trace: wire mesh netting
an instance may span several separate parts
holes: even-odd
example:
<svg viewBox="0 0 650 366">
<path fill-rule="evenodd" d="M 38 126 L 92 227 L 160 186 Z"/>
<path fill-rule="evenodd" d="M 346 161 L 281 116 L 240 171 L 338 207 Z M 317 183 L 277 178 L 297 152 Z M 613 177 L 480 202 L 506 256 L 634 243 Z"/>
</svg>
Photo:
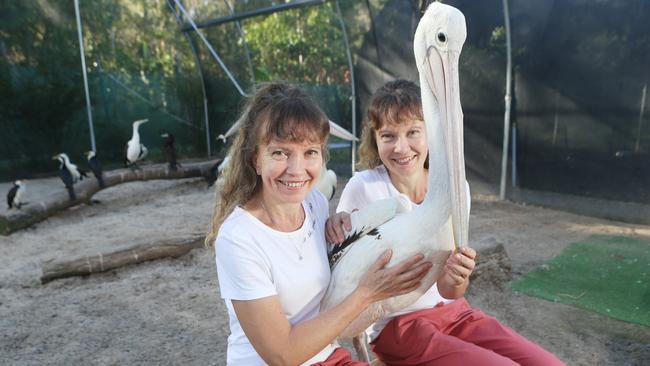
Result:
<svg viewBox="0 0 650 366">
<path fill-rule="evenodd" d="M 98 157 L 110 166 L 119 164 L 123 158 L 125 142 L 131 137 L 131 121 L 148 118 L 149 122 L 140 128 L 142 143 L 149 148 L 151 160 L 160 159 L 161 134 L 167 131 L 176 135 L 180 155 L 195 155 L 205 152 L 202 119 L 201 79 L 198 74 L 187 42 L 177 30 L 178 26 L 164 2 L 95 1 L 82 3 L 79 14 L 82 20 L 86 66 L 94 132 Z M 54 171 L 58 165 L 49 158 L 58 152 L 66 152 L 74 160 L 81 160 L 84 151 L 91 149 L 91 137 L 85 98 L 78 37 L 73 2 L 10 2 L 2 5 L 2 52 L 4 57 L 0 59 L 3 101 L 0 105 L 2 109 L 0 174 L 4 180 Z"/>
<path fill-rule="evenodd" d="M 139 128 L 143 144 L 149 148 L 149 161 L 161 161 L 161 134 L 167 132 L 175 134 L 178 154 L 182 158 L 224 154 L 224 147 L 214 137 L 230 128 L 242 106 L 243 94 L 252 92 L 259 83 L 274 80 L 283 80 L 302 85 L 319 103 L 331 119 L 347 129 L 351 128 L 350 73 L 340 20 L 334 2 L 306 2 L 312 4 L 208 26 L 203 23 L 278 6 L 284 2 L 262 1 L 135 1 L 105 0 L 81 3 L 80 11 L 87 76 L 97 154 L 109 168 L 121 166 L 126 141 L 130 138 L 133 120 L 148 118 L 149 122 Z M 2 116 L 0 120 L 0 179 L 8 180 L 54 173 L 57 164 L 50 159 L 55 153 L 66 152 L 77 162 L 91 146 L 91 133 L 88 120 L 74 7 L 72 2 L 22 2 L 2 4 L 1 47 Z M 355 20 L 359 15 L 354 2 L 341 2 L 345 20 Z M 345 152 L 333 153 L 334 160 L 349 161 L 350 149 Z M 349 28 L 358 40 L 365 21 Z M 191 26 L 192 22 L 200 28 L 198 32 Z"/>
<path fill-rule="evenodd" d="M 321 104 L 332 120 L 352 131 L 351 83 L 354 74 L 357 91 L 356 117 L 358 129 L 368 98 L 382 83 L 397 77 L 418 80 L 412 53 L 412 40 L 425 0 L 339 0 L 354 64 L 353 75 L 349 70 L 345 42 L 335 1 L 237 1 L 169 0 L 147 1 L 101 0 L 81 3 L 80 12 L 84 35 L 85 56 L 98 154 L 110 166 L 119 166 L 132 121 L 146 117 L 151 121 L 141 127 L 143 142 L 150 150 L 150 161 L 159 160 L 162 132 L 175 133 L 181 158 L 223 154 L 224 147 L 214 138 L 232 125 L 242 105 L 242 94 L 249 93 L 262 81 L 283 80 L 300 84 Z M 510 2 L 514 69 L 513 131 L 512 180 L 517 187 L 617 200 L 650 203 L 650 129 L 647 110 L 650 55 L 650 6 L 645 0 L 589 2 L 572 0 L 560 2 Z M 3 2 L 0 8 L 0 180 L 54 173 L 56 165 L 49 157 L 64 150 L 77 161 L 91 145 L 73 3 L 69 1 Z M 467 167 L 474 176 L 493 184 L 499 183 L 503 124 L 506 52 L 502 0 L 470 1 L 446 1 L 464 12 L 468 27 L 468 38 L 461 57 L 461 95 L 464 112 Z M 350 150 L 332 153 L 333 159 L 348 163 Z M 193 30 L 190 17 L 200 31 Z"/>
<path fill-rule="evenodd" d="M 570 1 L 510 2 L 510 11 L 514 72 L 513 107 L 512 111 L 514 155 L 509 150 L 510 174 L 514 170 L 514 185 L 521 188 L 650 204 L 650 123 L 647 110 L 650 63 L 650 4 L 643 0 L 625 2 L 568 0 Z M 462 10 L 466 18 L 468 35 L 460 61 L 461 98 L 465 117 L 465 142 L 467 166 L 473 176 L 494 184 L 499 184 L 503 132 L 506 56 L 503 0 L 482 1 L 444 1 Z M 418 8 L 423 2 L 389 1 L 373 9 L 373 28 L 367 33 L 356 60 L 362 109 L 371 92 L 385 81 L 397 77 L 418 79 L 409 46 L 419 17 Z"/>
</svg>

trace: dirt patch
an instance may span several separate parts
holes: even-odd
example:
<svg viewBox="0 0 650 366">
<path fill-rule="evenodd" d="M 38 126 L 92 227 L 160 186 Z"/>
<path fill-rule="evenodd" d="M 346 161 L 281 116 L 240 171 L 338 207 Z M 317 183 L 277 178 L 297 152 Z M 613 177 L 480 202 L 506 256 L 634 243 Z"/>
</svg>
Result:
<svg viewBox="0 0 650 366">
<path fill-rule="evenodd" d="M 224 365 L 228 331 L 227 312 L 219 294 L 211 250 L 197 249 L 178 259 L 167 259 L 144 263 L 89 276 L 57 280 L 42 286 L 39 281 L 42 262 L 51 258 L 74 257 L 118 250 L 136 242 L 188 237 L 205 231 L 212 211 L 214 195 L 200 178 L 174 181 L 155 181 L 128 183 L 102 191 L 94 197 L 102 203 L 74 207 L 28 229 L 0 238 L 0 365 L 84 365 L 89 364 Z M 471 184 L 474 193 L 470 226 L 470 244 L 480 250 L 502 244 L 508 257 L 490 260 L 471 286 L 467 296 L 470 302 L 556 354 L 570 365 L 641 365 L 650 360 L 650 328 L 625 323 L 577 308 L 512 293 L 509 282 L 554 256 L 569 244 L 596 233 L 617 234 L 650 239 L 650 227 L 617 223 L 535 207 L 498 202 L 477 184 Z M 25 201 L 61 187 L 56 178 L 30 181 Z M 0 191 L 6 192 L 10 184 L 2 183 Z M 338 192 L 342 190 L 344 182 L 340 182 Z"/>
</svg>

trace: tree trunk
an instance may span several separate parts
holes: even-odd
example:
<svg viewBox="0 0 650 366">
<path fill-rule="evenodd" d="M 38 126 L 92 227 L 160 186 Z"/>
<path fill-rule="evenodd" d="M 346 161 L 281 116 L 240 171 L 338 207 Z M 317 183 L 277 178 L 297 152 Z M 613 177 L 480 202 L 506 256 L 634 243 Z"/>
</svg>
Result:
<svg viewBox="0 0 650 366">
<path fill-rule="evenodd" d="M 78 183 L 74 187 L 77 199 L 71 201 L 66 190 L 46 197 L 40 201 L 33 202 L 19 210 L 13 210 L 5 216 L 0 215 L 0 234 L 8 235 L 15 231 L 26 228 L 72 206 L 89 201 L 95 193 L 101 190 L 95 178 L 92 176 Z M 167 164 L 158 164 L 142 167 L 142 170 L 120 169 L 104 173 L 105 188 L 128 182 L 162 179 L 177 179 L 206 176 L 211 167 L 220 160 L 212 160 L 203 162 L 185 163 L 176 171 L 170 171 Z"/>
<path fill-rule="evenodd" d="M 85 256 L 72 259 L 52 260 L 44 262 L 42 270 L 41 283 L 44 284 L 55 279 L 76 276 L 85 275 L 102 272 L 129 265 L 162 258 L 171 257 L 177 258 L 187 253 L 193 249 L 198 248 L 202 246 L 204 237 L 200 234 L 187 239 L 169 239 L 154 243 L 141 243 L 134 246 L 111 253 L 99 254 L 92 256 Z"/>
</svg>

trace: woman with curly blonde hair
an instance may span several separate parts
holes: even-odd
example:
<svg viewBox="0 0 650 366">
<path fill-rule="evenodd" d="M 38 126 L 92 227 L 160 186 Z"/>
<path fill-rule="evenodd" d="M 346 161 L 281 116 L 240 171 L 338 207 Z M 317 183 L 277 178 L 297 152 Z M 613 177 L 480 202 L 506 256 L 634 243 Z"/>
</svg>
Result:
<svg viewBox="0 0 650 366">
<path fill-rule="evenodd" d="M 299 365 L 355 365 L 347 351 L 336 344 L 335 339 L 371 302 L 413 291 L 432 264 L 423 262 L 420 254 L 389 268 L 384 268 L 390 259 L 391 252 L 384 253 L 367 272 L 351 295 L 334 308 L 321 312 L 319 304 L 326 291 L 330 278 L 325 237 L 325 224 L 328 213 L 328 202 L 322 194 L 313 188 L 320 174 L 326 154 L 326 143 L 329 131 L 329 121 L 315 103 L 299 88 L 281 83 L 271 83 L 260 88 L 250 100 L 241 119 L 242 126 L 229 151 L 231 159 L 219 191 L 211 228 L 206 240 L 210 244 L 214 243 L 220 291 L 228 309 L 231 333 L 228 339 L 227 365 L 262 365 L 266 364 Z"/>
</svg>

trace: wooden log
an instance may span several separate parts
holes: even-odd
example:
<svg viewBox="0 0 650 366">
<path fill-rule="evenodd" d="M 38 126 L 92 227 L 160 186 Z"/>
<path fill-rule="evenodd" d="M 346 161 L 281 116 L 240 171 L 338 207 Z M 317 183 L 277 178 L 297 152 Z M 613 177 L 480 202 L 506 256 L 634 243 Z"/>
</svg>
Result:
<svg viewBox="0 0 650 366">
<path fill-rule="evenodd" d="M 43 263 L 41 281 L 42 285 L 55 279 L 75 276 L 79 276 L 108 271 L 117 268 L 146 261 L 170 257 L 176 258 L 181 256 L 196 248 L 202 247 L 204 238 L 202 235 L 196 235 L 187 239 L 169 239 L 154 243 L 148 242 L 135 245 L 131 247 L 108 253 L 99 253 L 95 255 L 70 259 L 56 260 L 52 259 Z"/>
<path fill-rule="evenodd" d="M 74 187 L 77 199 L 73 201 L 69 199 L 67 191 L 63 190 L 50 195 L 39 201 L 30 201 L 30 204 L 19 210 L 12 210 L 5 216 L 0 214 L 0 234 L 7 235 L 18 230 L 26 228 L 72 206 L 89 201 L 95 193 L 101 190 L 95 178 L 91 177 L 78 183 Z M 170 171 L 167 164 L 159 164 L 144 166 L 141 170 L 121 169 L 105 172 L 104 176 L 105 188 L 128 182 L 162 179 L 179 179 L 206 176 L 212 166 L 221 159 L 207 161 L 186 163 L 176 171 Z"/>
</svg>

